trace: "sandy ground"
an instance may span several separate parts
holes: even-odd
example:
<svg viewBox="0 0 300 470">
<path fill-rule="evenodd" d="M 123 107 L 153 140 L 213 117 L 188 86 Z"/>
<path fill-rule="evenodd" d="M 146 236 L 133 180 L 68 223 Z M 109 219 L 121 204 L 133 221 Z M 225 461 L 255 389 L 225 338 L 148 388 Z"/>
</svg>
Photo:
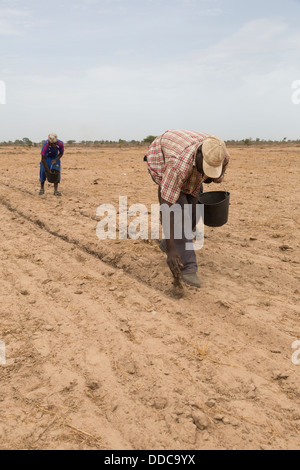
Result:
<svg viewBox="0 0 300 470">
<path fill-rule="evenodd" d="M 96 208 L 105 202 L 117 205 L 119 196 L 128 196 L 130 203 L 157 204 L 157 190 L 146 170 L 143 148 L 98 149 L 68 148 L 63 161 L 62 199 L 54 198 L 53 187 L 47 184 L 45 197 L 38 197 L 39 149 L 27 150 L 1 147 L 0 206 L 0 277 L 0 341 L 5 342 L 7 363 L 0 366 L 0 449 L 87 449 L 136 450 L 253 449 L 300 449 L 300 367 L 292 363 L 292 344 L 300 338 L 299 282 L 300 278 L 299 234 L 300 214 L 299 205 L 300 147 L 284 147 L 278 148 L 231 148 L 232 162 L 226 177 L 226 185 L 232 194 L 229 224 L 219 229 L 206 228 L 205 247 L 197 254 L 203 287 L 199 289 L 174 287 L 165 257 L 154 242 L 136 241 L 99 241 L 96 235 Z"/>
</svg>

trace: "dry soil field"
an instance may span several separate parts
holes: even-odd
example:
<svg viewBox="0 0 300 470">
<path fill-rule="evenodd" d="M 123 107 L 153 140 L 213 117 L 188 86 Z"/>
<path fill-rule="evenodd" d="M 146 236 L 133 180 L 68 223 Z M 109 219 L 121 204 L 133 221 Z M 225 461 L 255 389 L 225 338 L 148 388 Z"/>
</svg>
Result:
<svg viewBox="0 0 300 470">
<path fill-rule="evenodd" d="M 52 188 L 46 184 L 46 196 L 38 197 L 39 149 L 27 150 L 1 148 L 0 202 L 1 262 L 0 341 L 5 342 L 7 363 L 0 366 L 0 449 L 107 449 L 136 450 L 253 449 L 300 449 L 300 367 L 292 363 L 292 344 L 300 338 L 300 302 L 299 210 L 300 147 L 275 147 L 231 148 L 232 161 L 226 177 L 226 185 L 232 194 L 229 224 L 216 230 L 207 228 L 204 248 L 197 254 L 203 286 L 201 290 L 174 287 L 165 259 L 155 242 L 135 241 L 101 241 L 96 237 L 97 207 L 103 203 L 118 204 L 119 195 L 128 196 L 130 203 L 157 204 L 157 190 L 142 161 L 146 148 L 99 149 L 67 148 L 63 161 L 62 198 L 54 198 Z"/>
</svg>

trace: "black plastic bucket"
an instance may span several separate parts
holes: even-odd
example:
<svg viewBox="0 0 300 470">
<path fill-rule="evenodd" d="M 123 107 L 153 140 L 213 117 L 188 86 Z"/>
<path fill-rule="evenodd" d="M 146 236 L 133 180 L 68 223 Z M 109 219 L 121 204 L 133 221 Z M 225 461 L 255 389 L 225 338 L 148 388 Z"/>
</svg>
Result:
<svg viewBox="0 0 300 470">
<path fill-rule="evenodd" d="M 61 173 L 57 170 L 50 169 L 50 173 L 47 174 L 47 181 L 50 183 L 54 183 L 54 184 L 58 183 L 60 174 Z"/>
<path fill-rule="evenodd" d="M 213 191 L 200 194 L 199 199 L 200 204 L 204 204 L 204 225 L 212 227 L 220 227 L 224 225 L 228 222 L 229 213 L 230 197 L 230 193 L 225 191 Z"/>
</svg>

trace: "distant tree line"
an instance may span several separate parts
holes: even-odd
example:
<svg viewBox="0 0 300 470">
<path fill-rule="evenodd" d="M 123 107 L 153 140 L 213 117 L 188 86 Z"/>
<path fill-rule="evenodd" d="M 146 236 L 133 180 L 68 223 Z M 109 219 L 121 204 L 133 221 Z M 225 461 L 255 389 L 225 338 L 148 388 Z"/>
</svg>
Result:
<svg viewBox="0 0 300 470">
<path fill-rule="evenodd" d="M 248 146 L 264 144 L 270 145 L 283 144 L 300 144 L 300 139 L 292 140 L 288 140 L 287 137 L 286 137 L 281 140 L 269 140 L 257 138 L 255 139 L 251 138 L 247 138 L 242 140 L 228 140 L 226 141 L 227 145 L 232 145 L 230 146 L 239 145 L 243 145 Z"/>
<path fill-rule="evenodd" d="M 120 139 L 116 141 L 110 140 L 85 140 L 79 141 L 73 140 L 69 140 L 64 143 L 69 146 L 85 146 L 89 147 L 112 146 L 123 147 L 152 145 L 150 144 L 155 140 L 156 136 L 150 135 L 142 140 L 132 140 L 128 141 L 123 139 Z M 234 146 L 239 146 L 243 145 L 248 146 L 252 146 L 260 144 L 274 145 L 279 143 L 284 144 L 300 144 L 300 139 L 294 140 L 288 140 L 285 136 L 285 138 L 279 141 L 273 140 L 266 140 L 258 138 L 254 139 L 252 138 L 248 138 L 241 140 L 226 140 L 227 145 Z M 38 142 L 34 142 L 26 137 L 20 140 L 10 141 L 6 141 L 0 142 L 0 146 L 9 146 L 28 147 L 26 148 L 35 147 L 39 147 L 43 145 L 44 141 Z"/>
<path fill-rule="evenodd" d="M 156 136 L 149 136 L 144 139 L 140 141 L 141 140 L 132 140 L 128 141 L 123 139 L 120 139 L 116 141 L 112 140 L 81 140 L 83 141 L 69 140 L 64 143 L 70 146 L 111 146 L 138 146 L 150 144 L 155 140 Z M 44 141 L 38 142 L 34 142 L 26 137 L 25 138 L 12 141 L 11 140 L 7 141 L 0 142 L 0 146 L 14 146 L 31 147 L 35 147 L 43 145 Z"/>
</svg>

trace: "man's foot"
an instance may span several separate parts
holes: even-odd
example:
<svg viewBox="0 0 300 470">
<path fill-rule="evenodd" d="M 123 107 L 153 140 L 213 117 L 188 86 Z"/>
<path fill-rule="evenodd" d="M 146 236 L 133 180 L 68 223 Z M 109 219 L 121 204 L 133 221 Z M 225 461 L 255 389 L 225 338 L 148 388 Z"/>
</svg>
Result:
<svg viewBox="0 0 300 470">
<path fill-rule="evenodd" d="M 201 287 L 201 283 L 199 278 L 196 273 L 185 273 L 187 274 L 182 273 L 182 280 L 187 284 L 191 286 L 199 288 Z"/>
<path fill-rule="evenodd" d="M 39 193 L 39 195 L 44 195 L 45 194 L 45 190 L 43 189 L 41 189 Z"/>
<path fill-rule="evenodd" d="M 54 191 L 54 196 L 61 197 L 62 195 L 59 191 L 55 190 L 57 191 Z"/>
</svg>

